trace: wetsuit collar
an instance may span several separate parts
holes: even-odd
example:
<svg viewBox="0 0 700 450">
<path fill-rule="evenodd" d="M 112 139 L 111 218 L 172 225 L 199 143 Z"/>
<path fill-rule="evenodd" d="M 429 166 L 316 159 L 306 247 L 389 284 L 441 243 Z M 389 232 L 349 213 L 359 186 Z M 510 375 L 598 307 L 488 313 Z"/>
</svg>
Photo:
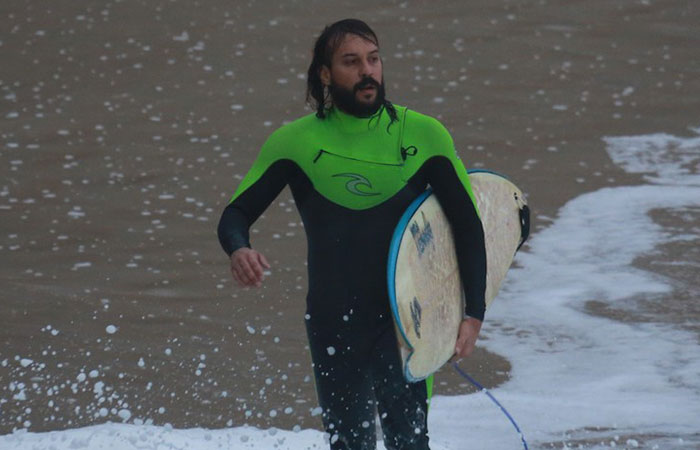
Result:
<svg viewBox="0 0 700 450">
<path fill-rule="evenodd" d="M 379 110 L 374 115 L 364 118 L 360 118 L 346 113 L 340 110 L 336 107 L 331 108 L 328 113 L 327 119 L 331 121 L 338 126 L 341 131 L 348 133 L 358 133 L 371 131 L 381 124 L 387 122 L 389 120 L 388 115 L 385 111 L 385 107 L 381 106 Z"/>
</svg>

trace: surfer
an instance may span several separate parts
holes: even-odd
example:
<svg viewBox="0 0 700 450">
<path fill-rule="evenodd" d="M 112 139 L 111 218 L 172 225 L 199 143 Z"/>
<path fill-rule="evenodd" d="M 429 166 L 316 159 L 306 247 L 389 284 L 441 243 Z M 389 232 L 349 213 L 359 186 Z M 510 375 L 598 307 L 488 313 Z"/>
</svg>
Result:
<svg viewBox="0 0 700 450">
<path fill-rule="evenodd" d="M 473 350 L 483 320 L 486 265 L 483 231 L 464 166 L 457 157 L 449 133 L 437 120 L 387 101 L 377 35 L 363 22 L 348 18 L 326 27 L 315 43 L 307 80 L 307 99 L 316 111 L 276 130 L 265 142 L 255 163 L 236 190 L 219 223 L 218 232 L 221 245 L 230 258 L 232 276 L 241 287 L 260 286 L 269 265 L 265 256 L 250 247 L 249 228 L 285 186 L 289 185 L 304 224 L 308 246 L 308 287 L 305 321 L 324 427 L 330 436 L 330 449 L 375 449 L 376 443 L 374 423 L 375 408 L 379 411 L 386 449 L 428 449 L 427 410 L 427 383 L 407 383 L 404 378 L 388 298 L 386 268 L 392 231 L 407 206 L 430 185 L 436 194 L 454 230 L 459 266 L 467 301 L 455 348 L 456 357 L 466 356 Z"/>
</svg>

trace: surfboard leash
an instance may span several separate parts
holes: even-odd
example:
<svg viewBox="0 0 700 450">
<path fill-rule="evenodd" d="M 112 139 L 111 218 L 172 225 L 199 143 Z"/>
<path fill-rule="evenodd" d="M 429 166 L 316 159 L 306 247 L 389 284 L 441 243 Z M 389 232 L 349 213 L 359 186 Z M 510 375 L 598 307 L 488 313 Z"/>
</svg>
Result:
<svg viewBox="0 0 700 450">
<path fill-rule="evenodd" d="M 524 435 L 516 422 L 509 412 L 505 408 L 491 393 L 473 378 L 463 370 L 461 368 L 456 362 L 452 363 L 454 369 L 464 378 L 472 384 L 478 389 L 489 397 L 501 410 L 504 413 L 516 430 L 522 442 L 523 446 L 525 450 L 529 450 Z"/>
</svg>

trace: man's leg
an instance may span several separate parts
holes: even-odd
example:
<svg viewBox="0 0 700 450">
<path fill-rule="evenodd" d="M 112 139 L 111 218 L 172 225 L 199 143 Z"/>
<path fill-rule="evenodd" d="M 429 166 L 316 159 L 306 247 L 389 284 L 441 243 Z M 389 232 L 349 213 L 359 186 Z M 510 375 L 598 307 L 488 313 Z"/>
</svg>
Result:
<svg viewBox="0 0 700 450">
<path fill-rule="evenodd" d="M 427 419 L 428 406 L 427 399 L 427 390 L 424 382 L 410 383 L 403 378 L 400 356 L 393 326 L 380 337 L 373 353 L 372 370 L 374 391 L 377 399 L 380 418 L 384 435 L 384 444 L 388 450 L 429 450 L 428 442 Z"/>
<path fill-rule="evenodd" d="M 307 327 L 312 359 L 314 363 L 314 372 L 319 403 L 323 411 L 323 425 L 330 438 L 330 449 L 335 450 L 372 450 L 376 449 L 375 414 L 375 404 L 368 364 L 368 354 L 362 355 L 348 346 L 348 337 L 336 334 L 323 336 L 318 332 L 314 332 Z M 355 348 L 362 346 L 355 344 Z"/>
</svg>

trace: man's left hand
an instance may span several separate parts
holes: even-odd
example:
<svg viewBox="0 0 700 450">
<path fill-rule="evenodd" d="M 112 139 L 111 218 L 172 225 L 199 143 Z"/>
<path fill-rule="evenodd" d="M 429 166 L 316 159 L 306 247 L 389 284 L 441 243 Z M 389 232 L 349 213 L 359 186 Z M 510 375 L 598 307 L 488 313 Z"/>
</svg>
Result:
<svg viewBox="0 0 700 450">
<path fill-rule="evenodd" d="M 454 358 L 461 358 L 470 355 L 474 349 L 481 327 L 483 321 L 473 318 L 467 318 L 461 322 L 459 329 L 458 337 L 455 346 L 455 353 Z"/>
</svg>

